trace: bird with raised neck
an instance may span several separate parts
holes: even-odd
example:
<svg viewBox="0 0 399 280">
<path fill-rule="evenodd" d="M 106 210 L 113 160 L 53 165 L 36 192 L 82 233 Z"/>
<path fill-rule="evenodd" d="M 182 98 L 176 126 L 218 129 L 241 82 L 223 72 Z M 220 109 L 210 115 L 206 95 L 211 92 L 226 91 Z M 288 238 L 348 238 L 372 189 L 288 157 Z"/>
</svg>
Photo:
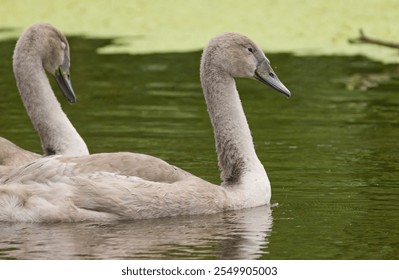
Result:
<svg viewBox="0 0 399 280">
<path fill-rule="evenodd" d="M 15 171 L 8 176 L 0 180 L 0 221 L 26 221 L 30 222 L 75 221 L 95 220 L 100 221 L 156 218 L 170 216 L 204 214 L 268 205 L 271 197 L 271 186 L 266 172 L 255 151 L 252 138 L 235 84 L 235 78 L 249 78 L 259 80 L 287 96 L 291 95 L 290 91 L 282 84 L 272 69 L 269 61 L 259 47 L 246 36 L 235 33 L 224 33 L 211 40 L 202 54 L 200 73 L 201 83 L 209 114 L 213 127 L 222 183 L 217 186 L 155 157 L 134 153 L 107 153 L 76 157 L 66 156 L 57 156 L 40 159 Z"/>
</svg>

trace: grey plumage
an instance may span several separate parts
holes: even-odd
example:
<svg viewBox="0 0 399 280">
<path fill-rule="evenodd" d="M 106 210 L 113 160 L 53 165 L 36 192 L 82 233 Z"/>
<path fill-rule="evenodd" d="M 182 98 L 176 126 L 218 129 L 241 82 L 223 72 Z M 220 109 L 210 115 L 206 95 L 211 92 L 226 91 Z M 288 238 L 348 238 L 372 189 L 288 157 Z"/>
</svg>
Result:
<svg viewBox="0 0 399 280">
<path fill-rule="evenodd" d="M 236 77 L 254 78 L 258 75 L 261 81 L 267 83 L 274 83 L 273 87 L 287 95 L 291 94 L 274 74 L 272 82 L 269 77 L 271 67 L 262 51 L 247 37 L 234 33 L 225 33 L 211 40 L 204 52 L 201 61 L 201 82 L 210 118 L 214 129 L 216 146 L 222 181 L 222 185 L 215 185 L 157 158 L 146 155 L 130 153 L 119 153 L 99 154 L 76 157 L 66 156 L 57 156 L 40 159 L 16 170 L 8 176 L 0 180 L 0 221 L 74 221 L 91 220 L 104 221 L 111 220 L 156 218 L 169 216 L 203 214 L 254 207 L 270 203 L 271 188 L 265 169 L 257 157 L 250 132 L 234 81 Z"/>
<path fill-rule="evenodd" d="M 13 68 L 18 88 L 23 103 L 36 131 L 38 132 L 41 142 L 44 155 L 56 154 L 71 155 L 85 155 L 89 154 L 88 150 L 86 145 L 63 111 L 52 90 L 45 72 L 46 71 L 58 78 L 61 74 L 61 81 L 68 84 L 69 55 L 69 46 L 66 37 L 59 31 L 51 25 L 44 23 L 38 23 L 31 26 L 24 31 L 17 42 L 13 57 Z M 24 150 L 20 148 L 15 149 L 15 145 L 7 140 L 3 139 L 0 148 L 0 162 L 6 164 L 11 161 L 23 164 L 30 162 L 31 160 L 40 156 Z M 74 101 L 74 94 L 71 87 L 62 89 L 69 101 Z M 13 155 L 6 151 L 10 149 L 14 151 Z M 7 155 L 8 159 L 1 159 Z M 64 72 L 59 74 L 60 69 Z"/>
</svg>

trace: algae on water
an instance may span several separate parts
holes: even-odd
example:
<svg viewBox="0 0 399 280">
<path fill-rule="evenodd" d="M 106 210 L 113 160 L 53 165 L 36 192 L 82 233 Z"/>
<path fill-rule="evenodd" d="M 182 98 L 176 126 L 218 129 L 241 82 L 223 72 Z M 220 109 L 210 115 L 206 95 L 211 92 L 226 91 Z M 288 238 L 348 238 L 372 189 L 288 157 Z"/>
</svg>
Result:
<svg viewBox="0 0 399 280">
<path fill-rule="evenodd" d="M 210 38 L 221 32 L 232 31 L 244 33 L 260 44 L 268 52 L 292 52 L 298 54 L 311 54 L 344 55 L 362 54 L 377 60 L 387 62 L 399 62 L 399 56 L 397 51 L 375 46 L 357 45 L 350 45 L 347 40 L 357 35 L 360 27 L 373 36 L 399 42 L 399 21 L 397 15 L 399 0 L 345 0 L 323 1 L 314 0 L 256 1 L 252 0 L 242 1 L 220 0 L 189 1 L 177 0 L 164 1 L 124 0 L 113 3 L 106 0 L 99 0 L 95 2 L 72 0 L 68 1 L 54 0 L 2 0 L 0 11 L 0 38 L 18 37 L 22 29 L 34 22 L 45 21 L 52 23 L 68 35 L 82 35 L 98 38 L 114 38 L 113 43 L 99 49 L 99 53 L 125 53 L 184 52 L 202 49 Z"/>
</svg>

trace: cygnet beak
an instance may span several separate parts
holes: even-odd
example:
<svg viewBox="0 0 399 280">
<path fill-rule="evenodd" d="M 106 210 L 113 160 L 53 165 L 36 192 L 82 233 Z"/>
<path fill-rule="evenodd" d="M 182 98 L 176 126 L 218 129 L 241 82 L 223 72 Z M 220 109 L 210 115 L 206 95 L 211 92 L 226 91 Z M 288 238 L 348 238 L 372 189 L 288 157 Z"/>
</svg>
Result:
<svg viewBox="0 0 399 280">
<path fill-rule="evenodd" d="M 76 97 L 72 88 L 70 77 L 69 68 L 65 67 L 62 65 L 57 68 L 54 74 L 56 81 L 63 94 L 70 104 L 71 103 L 75 103 L 76 101 Z"/>
<path fill-rule="evenodd" d="M 269 62 L 266 59 L 261 62 L 258 65 L 255 71 L 254 78 L 259 81 L 267 85 L 289 97 L 292 96 L 290 92 L 279 79 L 277 75 L 276 75 L 271 67 Z"/>
</svg>

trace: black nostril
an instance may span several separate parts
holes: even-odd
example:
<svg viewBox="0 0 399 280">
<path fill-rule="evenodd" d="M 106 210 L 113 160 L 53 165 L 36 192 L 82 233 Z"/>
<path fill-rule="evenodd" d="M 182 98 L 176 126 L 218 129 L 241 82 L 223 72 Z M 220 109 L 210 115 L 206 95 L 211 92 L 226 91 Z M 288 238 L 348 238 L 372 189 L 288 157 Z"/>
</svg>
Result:
<svg viewBox="0 0 399 280">
<path fill-rule="evenodd" d="M 272 73 L 269 73 L 269 76 L 273 78 L 276 76 Z"/>
</svg>

